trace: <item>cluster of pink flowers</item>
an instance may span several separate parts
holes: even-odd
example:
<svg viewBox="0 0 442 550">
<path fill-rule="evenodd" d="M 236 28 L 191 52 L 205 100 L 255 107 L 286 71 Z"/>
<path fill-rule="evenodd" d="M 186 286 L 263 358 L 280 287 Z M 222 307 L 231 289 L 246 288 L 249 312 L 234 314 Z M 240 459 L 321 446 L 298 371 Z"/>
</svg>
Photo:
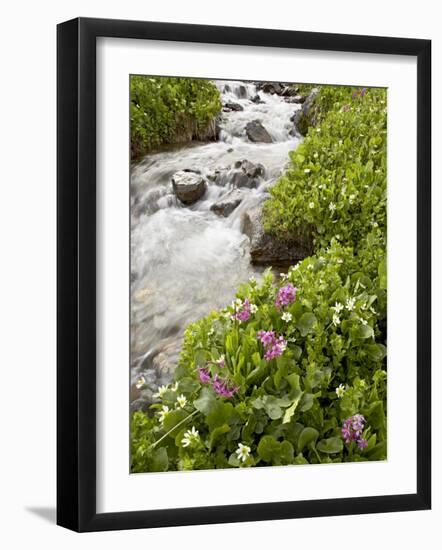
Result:
<svg viewBox="0 0 442 550">
<path fill-rule="evenodd" d="M 274 331 L 261 331 L 256 335 L 263 345 L 265 350 L 265 354 L 264 356 L 265 360 L 269 361 L 273 359 L 282 355 L 287 346 L 286 340 L 281 336 L 277 337 Z"/>
<path fill-rule="evenodd" d="M 280 307 L 288 305 L 295 301 L 296 297 L 297 289 L 291 284 L 287 284 L 279 289 L 275 303 L 276 308 L 280 309 Z"/>
<path fill-rule="evenodd" d="M 218 374 L 214 374 L 213 381 L 209 371 L 206 367 L 200 367 L 198 371 L 200 383 L 207 384 L 211 383 L 214 390 L 217 394 L 223 397 L 231 398 L 234 394 L 238 392 L 239 387 L 232 384 L 229 380 L 220 378 Z M 220 365 L 218 366 L 224 366 L 224 362 L 222 359 L 222 365 L 221 365 L 221 360 L 216 363 Z"/>
<path fill-rule="evenodd" d="M 362 435 L 366 422 L 365 417 L 360 414 L 356 414 L 344 420 L 343 424 L 342 431 L 341 429 L 342 436 L 346 444 L 350 444 L 353 440 L 357 443 L 360 450 L 366 449 L 368 443 L 366 439 L 362 437 Z"/>
<path fill-rule="evenodd" d="M 246 321 L 249 320 L 251 313 L 250 301 L 247 298 L 243 303 L 236 311 L 232 316 L 232 319 L 236 320 L 240 322 Z"/>
<path fill-rule="evenodd" d="M 239 387 L 232 384 L 227 380 L 220 378 L 216 373 L 213 382 L 213 388 L 217 394 L 224 397 L 231 398 L 234 394 L 238 392 Z"/>
<path fill-rule="evenodd" d="M 367 91 L 367 89 L 365 87 L 360 90 L 361 91 L 356 91 L 352 94 L 352 98 L 355 99 L 357 99 L 359 97 L 364 97 Z"/>
</svg>

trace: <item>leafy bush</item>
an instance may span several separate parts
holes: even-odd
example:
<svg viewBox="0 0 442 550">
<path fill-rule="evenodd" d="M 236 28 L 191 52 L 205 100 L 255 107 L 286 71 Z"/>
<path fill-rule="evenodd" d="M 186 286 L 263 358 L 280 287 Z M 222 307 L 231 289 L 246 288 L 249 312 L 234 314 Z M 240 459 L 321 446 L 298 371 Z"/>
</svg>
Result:
<svg viewBox="0 0 442 550">
<path fill-rule="evenodd" d="M 221 109 L 220 93 L 211 81 L 188 78 L 179 78 L 136 76 L 132 76 L 130 80 L 131 114 L 131 144 L 133 156 L 138 156 L 161 144 L 188 141 L 203 134 Z"/>
<path fill-rule="evenodd" d="M 292 155 L 292 165 L 275 186 L 266 208 L 266 226 L 283 238 L 307 229 L 315 232 L 316 253 L 292 268 L 277 281 L 269 270 L 261 283 L 252 280 L 238 288 L 236 301 L 221 311 L 215 311 L 187 328 L 174 384 L 158 389 L 158 402 L 152 405 L 151 416 L 138 412 L 132 417 L 132 472 L 379 460 L 386 458 L 386 269 L 385 246 L 386 203 L 385 92 L 381 90 L 358 91 L 342 88 L 322 88 L 315 104 L 320 122 Z"/>
<path fill-rule="evenodd" d="M 311 108 L 319 110 L 319 120 L 316 127 L 311 127 L 303 143 L 294 151 L 290 153 L 291 162 L 290 167 L 271 190 L 272 197 L 265 205 L 265 226 L 267 231 L 275 233 L 282 238 L 308 231 L 314 233 L 317 247 L 328 246 L 333 236 L 357 249 L 361 240 L 374 228 L 379 228 L 384 234 L 386 229 L 386 89 L 370 89 L 364 92 L 345 87 L 322 87 Z"/>
</svg>

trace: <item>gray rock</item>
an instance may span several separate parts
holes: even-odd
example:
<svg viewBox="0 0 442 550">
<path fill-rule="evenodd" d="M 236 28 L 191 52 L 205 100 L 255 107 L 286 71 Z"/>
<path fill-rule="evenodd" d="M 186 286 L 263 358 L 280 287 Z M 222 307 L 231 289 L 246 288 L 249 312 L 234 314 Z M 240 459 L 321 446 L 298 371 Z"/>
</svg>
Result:
<svg viewBox="0 0 442 550">
<path fill-rule="evenodd" d="M 273 94 L 280 94 L 283 92 L 284 88 L 281 84 L 282 83 L 274 82 L 265 82 L 260 84 L 259 89 L 261 89 L 264 93 Z"/>
<path fill-rule="evenodd" d="M 262 221 L 263 205 L 260 205 L 244 213 L 242 217 L 242 231 L 250 238 L 250 251 L 252 263 L 261 265 L 284 266 L 293 264 L 312 254 L 312 241 L 311 237 L 301 237 L 286 241 L 281 240 L 265 232 Z"/>
<path fill-rule="evenodd" d="M 172 176 L 172 182 L 174 193 L 180 201 L 187 205 L 195 203 L 198 200 L 204 195 L 206 188 L 206 183 L 203 177 L 195 172 L 187 172 L 182 170 L 176 173 Z"/>
<path fill-rule="evenodd" d="M 228 172 L 227 177 L 228 182 L 235 188 L 248 188 L 250 189 L 258 187 L 258 180 L 255 179 L 248 176 L 245 172 L 240 169 L 236 170 L 232 170 Z"/>
<path fill-rule="evenodd" d="M 264 104 L 265 102 L 261 99 L 259 95 L 258 94 L 251 98 L 251 102 L 255 103 L 256 104 Z"/>
<path fill-rule="evenodd" d="M 231 102 L 227 102 L 224 106 L 224 110 L 229 111 L 242 111 L 244 110 L 243 106 L 238 103 Z"/>
<path fill-rule="evenodd" d="M 242 169 L 243 172 L 248 176 L 252 178 L 261 177 L 265 176 L 265 170 L 264 166 L 260 163 L 255 164 L 250 161 L 246 159 L 244 160 L 238 161 L 234 164 L 234 168 L 238 169 Z"/>
<path fill-rule="evenodd" d="M 319 108 L 314 102 L 319 91 L 319 88 L 314 88 L 311 92 L 307 97 L 299 110 L 294 113 L 290 120 L 293 122 L 295 127 L 300 134 L 304 136 L 307 134 L 309 127 L 316 126 L 319 112 Z"/>
<path fill-rule="evenodd" d="M 239 189 L 233 189 L 220 198 L 215 203 L 211 205 L 210 209 L 218 215 L 220 216 L 227 217 L 239 206 L 244 197 L 244 192 Z"/>
<path fill-rule="evenodd" d="M 258 143 L 258 142 L 267 143 L 272 143 L 272 139 L 270 135 L 260 121 L 256 120 L 248 123 L 245 128 L 247 136 L 251 142 Z"/>
</svg>

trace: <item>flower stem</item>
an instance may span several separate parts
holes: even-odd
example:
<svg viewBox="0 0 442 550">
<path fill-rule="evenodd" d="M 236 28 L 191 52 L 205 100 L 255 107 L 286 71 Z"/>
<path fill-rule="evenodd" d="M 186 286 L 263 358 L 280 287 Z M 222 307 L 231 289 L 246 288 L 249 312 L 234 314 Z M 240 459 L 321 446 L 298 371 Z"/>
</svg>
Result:
<svg viewBox="0 0 442 550">
<path fill-rule="evenodd" d="M 196 410 L 198 409 L 194 410 L 194 411 L 181 421 L 168 431 L 159 439 L 151 445 L 151 449 L 155 448 L 158 443 L 159 443 L 167 437 L 170 433 L 183 424 L 190 418 L 200 411 Z"/>
</svg>

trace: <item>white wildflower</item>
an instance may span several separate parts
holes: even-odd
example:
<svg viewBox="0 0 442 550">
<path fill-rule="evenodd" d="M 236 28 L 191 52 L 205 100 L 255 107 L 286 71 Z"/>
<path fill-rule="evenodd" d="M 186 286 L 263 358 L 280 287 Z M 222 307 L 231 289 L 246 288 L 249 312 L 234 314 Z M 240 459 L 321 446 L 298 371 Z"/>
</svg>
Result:
<svg viewBox="0 0 442 550">
<path fill-rule="evenodd" d="M 168 389 L 168 387 L 167 385 L 163 385 L 159 387 L 158 386 L 158 391 L 155 393 L 153 395 L 154 398 L 162 398 L 165 393 Z"/>
<path fill-rule="evenodd" d="M 169 407 L 164 405 L 163 405 L 162 409 L 159 412 L 159 419 L 162 424 L 169 413 Z"/>
<path fill-rule="evenodd" d="M 239 460 L 243 460 L 241 461 L 244 462 L 249 458 L 251 452 L 251 448 L 248 446 L 241 443 L 238 444 L 238 449 L 235 451 Z"/>
<path fill-rule="evenodd" d="M 363 318 L 359 317 L 359 320 L 361 324 L 365 326 L 366 325 L 368 324 L 367 320 Z"/>
<path fill-rule="evenodd" d="M 336 313 L 334 314 L 333 315 L 332 321 L 335 326 L 338 326 L 340 323 L 341 322 L 339 317 Z"/>
<path fill-rule="evenodd" d="M 309 174 L 311 171 L 311 169 L 307 168 L 305 170 L 304 168 L 304 173 Z"/>
<path fill-rule="evenodd" d="M 341 312 L 344 308 L 343 304 L 339 303 L 340 302 L 335 302 L 335 304 L 332 308 L 337 314 Z"/>
<path fill-rule="evenodd" d="M 178 388 L 178 384 L 179 386 L 178 382 L 176 382 L 171 386 L 170 390 L 171 388 L 171 391 L 176 392 Z"/>
<path fill-rule="evenodd" d="M 348 311 L 350 311 L 354 310 L 355 304 L 355 298 L 351 297 L 352 298 L 348 298 L 346 302 L 346 306 L 345 306 Z"/>
<path fill-rule="evenodd" d="M 258 311 L 258 306 L 255 304 L 250 304 L 250 311 L 253 315 L 254 314 Z"/>
<path fill-rule="evenodd" d="M 292 320 L 292 314 L 288 312 L 286 312 L 282 314 L 281 319 L 286 322 L 288 322 Z"/>
<path fill-rule="evenodd" d="M 187 403 L 187 401 L 186 397 L 182 394 L 176 398 L 176 401 L 177 403 L 180 408 L 184 408 Z"/>
<path fill-rule="evenodd" d="M 329 205 L 329 209 L 332 213 L 333 212 L 336 210 L 336 205 L 332 202 L 330 202 Z"/>
<path fill-rule="evenodd" d="M 310 202 L 309 204 L 309 208 L 312 209 L 315 207 L 315 203 L 314 202 Z"/>
<path fill-rule="evenodd" d="M 342 384 L 340 384 L 335 390 L 336 394 L 338 398 L 342 398 L 345 392 L 345 386 Z"/>
<path fill-rule="evenodd" d="M 199 437 L 199 434 L 198 429 L 197 431 L 193 425 L 192 428 L 184 433 L 181 443 L 183 447 L 187 447 L 198 441 Z"/>
<path fill-rule="evenodd" d="M 141 376 L 137 381 L 135 385 L 137 389 L 140 389 L 146 385 L 146 381 L 144 377 L 145 376 Z"/>
</svg>

